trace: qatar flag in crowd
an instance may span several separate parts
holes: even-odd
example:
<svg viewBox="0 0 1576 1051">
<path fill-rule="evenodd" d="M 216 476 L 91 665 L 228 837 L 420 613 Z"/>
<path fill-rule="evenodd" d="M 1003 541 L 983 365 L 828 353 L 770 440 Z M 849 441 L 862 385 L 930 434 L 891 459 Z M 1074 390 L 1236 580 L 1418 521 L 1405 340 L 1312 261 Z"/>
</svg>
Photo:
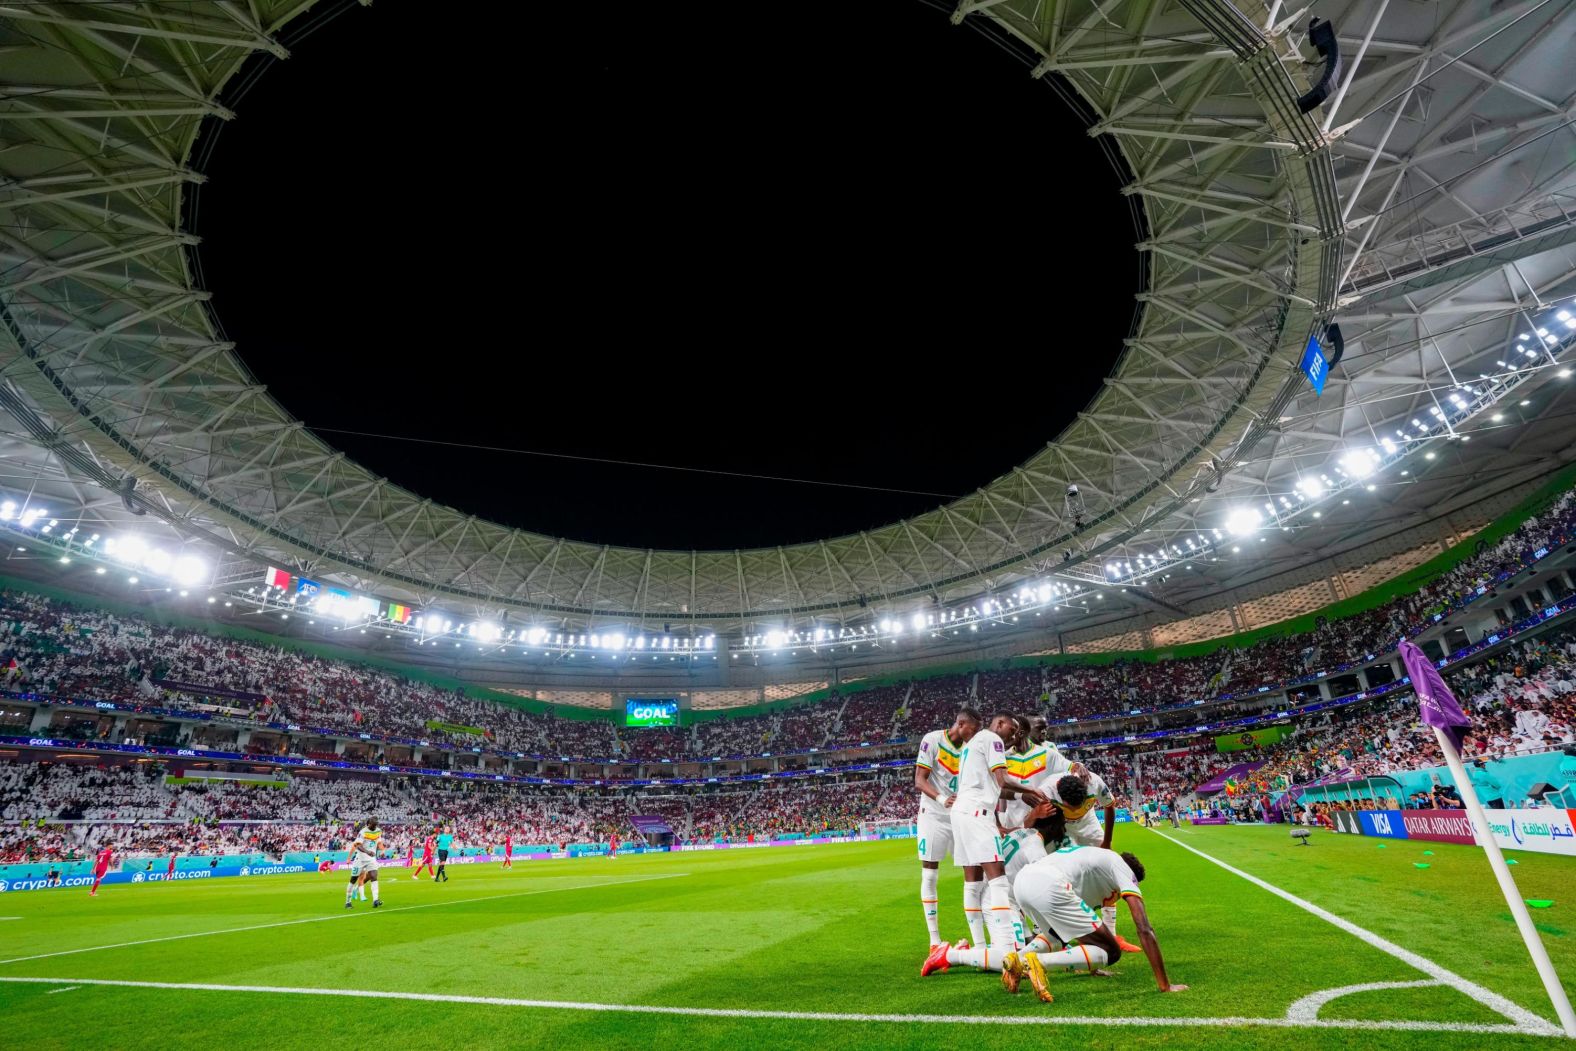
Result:
<svg viewBox="0 0 1576 1051">
<path fill-rule="evenodd" d="M 1415 644 L 1404 639 L 1399 645 L 1399 653 L 1419 701 L 1422 721 L 1426 724 L 1443 732 L 1458 752 L 1470 722 L 1434 664 Z"/>
</svg>

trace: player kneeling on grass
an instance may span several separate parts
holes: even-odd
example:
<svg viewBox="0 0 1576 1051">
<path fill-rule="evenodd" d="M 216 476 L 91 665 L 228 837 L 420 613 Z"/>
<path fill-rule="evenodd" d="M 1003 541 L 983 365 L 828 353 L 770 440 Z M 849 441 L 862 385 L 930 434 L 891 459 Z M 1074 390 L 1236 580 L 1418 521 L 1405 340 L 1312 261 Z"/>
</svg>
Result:
<svg viewBox="0 0 1576 1051">
<path fill-rule="evenodd" d="M 1022 978 L 1028 977 L 1041 1001 L 1052 1002 L 1046 968 L 1109 974 L 1100 969 L 1117 961 L 1123 953 L 1095 910 L 1120 898 L 1127 902 L 1148 961 L 1162 992 L 1182 992 L 1188 987 L 1168 980 L 1157 939 L 1150 923 L 1138 887 L 1145 874 L 1142 864 L 1130 853 L 1119 855 L 1108 849 L 1070 845 L 1025 867 L 1015 881 L 1014 890 L 1021 909 L 1042 931 L 1025 950 L 1007 954 L 999 961 L 989 961 L 977 950 L 958 950 L 940 946 L 929 955 L 920 974 L 927 975 L 956 963 L 1001 970 L 1004 987 L 1015 993 Z M 1048 952 L 1055 938 L 1067 947 L 1060 952 Z"/>
</svg>

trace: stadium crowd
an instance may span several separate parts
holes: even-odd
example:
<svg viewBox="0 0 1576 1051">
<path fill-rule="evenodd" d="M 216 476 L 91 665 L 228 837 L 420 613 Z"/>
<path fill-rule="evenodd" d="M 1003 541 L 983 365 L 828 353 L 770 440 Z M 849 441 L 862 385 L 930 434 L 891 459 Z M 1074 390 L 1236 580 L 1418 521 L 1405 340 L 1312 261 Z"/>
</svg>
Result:
<svg viewBox="0 0 1576 1051">
<path fill-rule="evenodd" d="M 1047 662 L 879 685 L 764 715 L 712 720 L 680 729 L 622 730 L 609 721 L 525 711 L 375 668 L 75 606 L 26 592 L 0 591 L 0 684 L 10 691 L 231 717 L 253 727 L 316 727 L 324 738 L 259 734 L 259 752 L 333 747 L 332 731 L 515 752 L 635 761 L 758 755 L 908 738 L 949 722 L 960 704 L 1041 712 L 1054 722 L 1141 712 L 1151 727 L 1195 717 L 1162 709 L 1188 699 L 1221 698 L 1349 666 L 1503 579 L 1576 530 L 1576 491 L 1412 594 L 1301 634 L 1265 638 L 1250 646 L 1170 661 Z M 818 832 L 913 816 L 907 773 L 707 787 L 698 791 L 622 794 L 395 779 L 363 780 L 278 775 L 273 786 L 202 780 L 167 785 L 157 762 L 125 767 L 0 765 L 0 856 L 58 856 L 106 842 L 140 853 L 326 849 L 366 813 L 378 812 L 398 837 L 446 823 L 464 841 L 520 840 L 564 843 L 627 834 L 633 813 L 661 815 L 681 838 L 707 839 Z M 1297 722 L 1283 741 L 1253 753 L 1218 753 L 1208 738 L 1190 746 L 1093 752 L 1086 758 L 1125 798 L 1135 803 L 1177 799 L 1238 763 L 1260 764 L 1241 775 L 1250 797 L 1272 789 L 1438 764 L 1430 736 L 1417 732 L 1414 702 L 1406 695 L 1325 711 Z M 1576 743 L 1576 634 L 1567 629 L 1515 643 L 1494 657 L 1450 673 L 1453 686 L 1475 720 L 1468 754 L 1490 758 Z M 221 737 L 219 723 L 204 723 L 178 739 Z M 1210 711 L 1217 719 L 1250 707 L 1229 699 Z"/>
<path fill-rule="evenodd" d="M 310 727 L 331 733 L 379 735 L 388 739 L 537 755 L 627 761 L 724 758 L 840 747 L 917 736 L 947 721 L 962 699 L 983 707 L 1035 705 L 1054 722 L 1150 712 L 1186 702 L 1254 694 L 1259 687 L 1349 667 L 1527 563 L 1538 551 L 1565 540 L 1576 530 L 1575 491 L 1420 589 L 1367 612 L 1317 625 L 1310 632 L 1265 638 L 1247 647 L 1176 660 L 1052 663 L 930 678 L 831 695 L 819 703 L 753 717 L 713 720 L 682 729 L 621 731 L 608 720 L 576 719 L 523 710 L 375 668 L 75 606 L 23 592 L 0 592 L 0 681 L 10 690 L 236 717 L 254 725 Z M 250 747 L 267 755 L 296 746 L 289 736 Z M 1152 714 L 1152 727 L 1189 716 Z"/>
<path fill-rule="evenodd" d="M 630 818 L 638 814 L 662 816 L 681 842 L 852 831 L 867 821 L 912 818 L 913 802 L 908 770 L 877 775 L 680 792 L 596 793 L 516 785 L 458 784 L 430 779 L 350 780 L 298 776 L 282 781 L 169 782 L 158 764 L 101 768 L 71 765 L 15 763 L 0 766 L 0 864 L 85 856 L 107 844 L 126 856 L 196 855 L 337 850 L 359 821 L 376 814 L 385 830 L 390 853 L 399 853 L 429 830 L 444 827 L 464 846 L 497 847 L 508 837 L 523 845 L 629 840 L 635 833 Z"/>
</svg>

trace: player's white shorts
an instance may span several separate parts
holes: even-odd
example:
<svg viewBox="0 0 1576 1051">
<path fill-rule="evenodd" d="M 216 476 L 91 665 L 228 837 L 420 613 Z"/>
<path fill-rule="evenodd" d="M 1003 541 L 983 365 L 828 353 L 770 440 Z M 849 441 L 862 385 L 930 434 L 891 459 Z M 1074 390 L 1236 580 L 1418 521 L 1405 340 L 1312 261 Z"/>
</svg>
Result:
<svg viewBox="0 0 1576 1051">
<path fill-rule="evenodd" d="M 953 848 L 954 863 L 958 866 L 976 866 L 1002 860 L 999 830 L 993 813 L 988 811 L 961 813 L 954 809 L 951 820 L 954 843 Z"/>
<path fill-rule="evenodd" d="M 938 814 L 921 810 L 917 822 L 919 859 L 923 862 L 942 862 L 948 854 L 953 852 L 953 831 L 949 814 Z"/>
<path fill-rule="evenodd" d="M 351 875 L 356 876 L 364 874 L 371 878 L 377 877 L 378 869 L 375 859 L 356 851 L 351 857 Z"/>
<path fill-rule="evenodd" d="M 1101 847 L 1104 842 L 1104 825 L 1092 811 L 1082 818 L 1067 826 L 1067 837 L 1072 843 L 1087 847 Z"/>
<path fill-rule="evenodd" d="M 1005 861 L 1005 874 L 1009 880 L 1014 880 L 1017 874 L 1027 866 L 1047 856 L 1047 852 L 1040 834 L 1032 829 L 1017 829 L 1002 838 L 1002 850 Z"/>
<path fill-rule="evenodd" d="M 1052 861 L 1025 866 L 1013 884 L 1014 894 L 1019 908 L 1043 931 L 1051 931 L 1067 944 L 1102 928 L 1101 916 L 1084 902 L 1062 871 Z"/>
</svg>

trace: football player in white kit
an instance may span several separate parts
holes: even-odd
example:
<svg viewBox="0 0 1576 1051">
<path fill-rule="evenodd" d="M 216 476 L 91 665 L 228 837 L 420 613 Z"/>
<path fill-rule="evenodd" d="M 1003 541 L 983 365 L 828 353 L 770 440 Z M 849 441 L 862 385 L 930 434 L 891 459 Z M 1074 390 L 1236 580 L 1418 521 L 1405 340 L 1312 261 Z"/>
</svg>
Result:
<svg viewBox="0 0 1576 1051">
<path fill-rule="evenodd" d="M 1041 1001 L 1052 1002 L 1045 968 L 1106 973 L 1100 969 L 1120 958 L 1122 952 L 1094 910 L 1118 899 L 1127 901 L 1143 944 L 1143 949 L 1162 992 L 1184 992 L 1188 986 L 1170 982 L 1138 885 L 1145 877 L 1144 867 L 1133 854 L 1120 854 L 1101 848 L 1070 845 L 1024 868 L 1015 882 L 1016 895 L 1028 915 L 1043 928 L 1054 933 L 1068 948 L 1057 953 L 1013 952 L 994 960 L 978 950 L 953 951 L 933 966 L 928 958 L 925 973 L 947 969 L 950 964 L 968 964 L 1002 971 L 1003 986 L 1015 993 L 1022 978 L 1028 977 Z"/>
<path fill-rule="evenodd" d="M 973 709 L 964 707 L 957 715 L 950 729 L 933 731 L 923 736 L 915 763 L 914 784 L 920 795 L 920 808 L 918 818 L 918 848 L 922 869 L 921 900 L 932 947 L 940 943 L 938 882 L 940 862 L 953 850 L 953 833 L 948 805 L 956 791 L 962 748 L 979 728 L 979 715 Z M 966 919 L 974 920 L 980 916 L 977 901 L 971 917 L 966 911 Z"/>
<path fill-rule="evenodd" d="M 369 882 L 372 888 L 373 908 L 381 907 L 378 876 L 377 853 L 382 835 L 376 818 L 369 818 L 365 824 L 356 831 L 351 848 L 350 863 L 350 880 L 347 888 L 345 908 L 353 908 L 352 899 L 359 887 Z"/>
<path fill-rule="evenodd" d="M 1089 770 L 1082 778 L 1058 779 L 1047 786 L 1047 794 L 1065 817 L 1068 839 L 1072 844 L 1111 849 L 1115 817 L 1115 799 L 1101 778 Z M 1117 934 L 1115 927 L 1117 909 L 1114 903 L 1102 907 L 1103 922 L 1111 932 L 1119 948 L 1126 952 L 1140 952 L 1141 948 Z M 1095 815 L 1097 808 L 1102 812 L 1103 820 Z"/>
<path fill-rule="evenodd" d="M 1060 751 L 1043 739 L 1033 740 L 1035 719 L 1044 726 L 1044 717 L 1018 717 L 1018 731 L 1008 743 L 1011 750 L 1007 757 L 1008 782 L 1047 797 L 1046 789 L 1062 776 L 1075 772 L 1075 767 Z M 1003 837 L 1003 851 L 1006 874 L 1011 881 L 1026 864 L 1046 855 L 1045 847 L 1038 832 L 1032 827 L 1034 820 L 1045 815 L 1030 816 L 1034 808 L 1021 796 L 1005 797 L 998 808 L 998 818 Z"/>
<path fill-rule="evenodd" d="M 967 741 L 960 757 L 956 792 L 947 802 L 952 818 L 954 863 L 964 868 L 966 904 L 985 892 L 985 926 L 999 962 L 1002 954 L 1017 948 L 1013 927 L 1008 881 L 1005 876 L 999 828 L 996 819 L 996 804 L 1002 796 L 1021 796 L 1032 806 L 1046 801 L 1042 794 L 1008 782 L 1005 737 L 1015 737 L 1018 731 L 1014 717 L 1004 714 L 993 717 L 989 729 L 978 729 Z M 944 958 L 949 946 L 944 941 L 933 948 L 931 956 Z"/>
</svg>

